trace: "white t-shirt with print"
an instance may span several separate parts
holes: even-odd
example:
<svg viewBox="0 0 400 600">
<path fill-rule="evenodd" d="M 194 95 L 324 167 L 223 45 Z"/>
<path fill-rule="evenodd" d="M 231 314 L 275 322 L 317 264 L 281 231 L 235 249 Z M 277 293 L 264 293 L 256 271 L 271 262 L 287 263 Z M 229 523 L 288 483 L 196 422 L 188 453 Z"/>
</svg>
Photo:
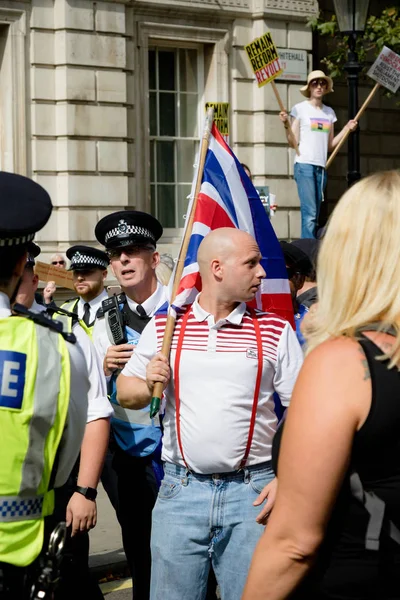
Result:
<svg viewBox="0 0 400 600">
<path fill-rule="evenodd" d="M 337 120 L 334 110 L 330 107 L 324 105 L 320 108 L 316 108 L 307 100 L 295 105 L 292 109 L 290 115 L 294 118 L 299 120 L 300 128 L 300 137 L 299 148 L 300 156 L 296 155 L 295 162 L 315 165 L 325 167 L 328 151 L 328 144 L 330 132 L 333 125 Z"/>
</svg>

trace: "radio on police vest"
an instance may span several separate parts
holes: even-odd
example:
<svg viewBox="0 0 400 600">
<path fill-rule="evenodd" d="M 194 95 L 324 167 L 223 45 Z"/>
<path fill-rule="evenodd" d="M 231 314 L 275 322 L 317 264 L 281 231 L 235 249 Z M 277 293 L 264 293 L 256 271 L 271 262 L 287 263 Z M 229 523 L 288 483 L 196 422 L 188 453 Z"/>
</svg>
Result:
<svg viewBox="0 0 400 600">
<path fill-rule="evenodd" d="M 109 336 L 113 341 L 115 345 L 127 344 L 128 340 L 126 335 L 124 319 L 120 309 L 120 304 L 124 304 L 125 300 L 122 294 L 117 296 L 115 295 L 105 299 L 102 303 L 102 310 L 105 317 L 106 328 Z"/>
</svg>

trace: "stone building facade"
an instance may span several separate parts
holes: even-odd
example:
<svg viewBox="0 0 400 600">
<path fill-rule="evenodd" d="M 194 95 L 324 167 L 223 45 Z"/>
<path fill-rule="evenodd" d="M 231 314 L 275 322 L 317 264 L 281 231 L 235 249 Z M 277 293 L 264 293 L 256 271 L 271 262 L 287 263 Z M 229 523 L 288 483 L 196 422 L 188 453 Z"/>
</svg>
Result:
<svg viewBox="0 0 400 600">
<path fill-rule="evenodd" d="M 306 25 L 307 17 L 319 11 L 317 0 L 118 0 L 105 2 L 89 0 L 0 0 L 0 168 L 32 176 L 50 192 L 55 209 L 50 222 L 37 238 L 46 257 L 75 243 L 94 244 L 94 226 L 101 217 L 111 212 L 133 207 L 152 212 L 161 220 L 166 230 L 159 249 L 175 254 L 182 228 L 206 102 L 230 102 L 230 141 L 239 158 L 251 167 L 256 185 L 268 185 L 277 198 L 279 208 L 273 222 L 279 237 L 291 238 L 299 236 L 299 203 L 292 175 L 293 157 L 287 146 L 283 128 L 278 118 L 279 107 L 269 84 L 258 90 L 243 46 L 269 29 L 278 48 L 306 51 L 309 68 L 313 63 L 313 35 Z M 284 104 L 289 107 L 303 98 L 298 92 L 302 83 L 277 83 Z M 342 187 L 345 174 L 339 157 L 334 175 Z M 379 135 L 374 117 L 367 125 L 375 132 L 370 141 L 371 149 Z M 396 141 L 390 139 L 390 163 L 395 166 Z M 368 159 L 367 170 L 382 165 L 376 155 L 374 164 Z M 387 129 L 389 118 L 377 114 L 382 127 Z"/>
</svg>

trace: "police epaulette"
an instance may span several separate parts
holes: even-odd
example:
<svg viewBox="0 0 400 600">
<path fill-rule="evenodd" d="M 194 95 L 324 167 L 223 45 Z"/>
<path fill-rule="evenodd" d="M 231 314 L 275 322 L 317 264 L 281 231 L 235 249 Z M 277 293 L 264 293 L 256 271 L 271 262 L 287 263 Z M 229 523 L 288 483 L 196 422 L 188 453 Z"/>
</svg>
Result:
<svg viewBox="0 0 400 600">
<path fill-rule="evenodd" d="M 61 314 L 76 320 L 78 321 L 79 319 L 77 314 L 66 310 L 66 309 L 59 307 L 55 306 L 47 306 L 46 311 L 47 313 L 52 315 L 56 313 Z"/>
<path fill-rule="evenodd" d="M 35 323 L 50 329 L 62 335 L 65 340 L 71 343 L 76 343 L 76 336 L 72 333 L 64 332 L 62 323 L 56 320 L 52 320 L 47 317 L 42 313 L 36 313 L 29 310 L 24 306 L 18 303 L 13 306 L 13 311 L 16 315 L 20 315 L 30 319 Z"/>
</svg>

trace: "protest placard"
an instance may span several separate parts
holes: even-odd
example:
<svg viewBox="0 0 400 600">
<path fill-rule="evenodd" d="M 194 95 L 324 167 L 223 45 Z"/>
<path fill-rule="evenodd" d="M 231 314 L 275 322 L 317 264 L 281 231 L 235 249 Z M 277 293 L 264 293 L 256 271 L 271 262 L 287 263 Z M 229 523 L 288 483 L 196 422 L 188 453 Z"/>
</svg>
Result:
<svg viewBox="0 0 400 600">
<path fill-rule="evenodd" d="M 45 282 L 54 281 L 56 285 L 73 290 L 74 290 L 72 272 L 38 261 L 37 261 L 34 268 L 35 274 L 37 274 L 40 280 Z"/>
<path fill-rule="evenodd" d="M 384 46 L 381 52 L 367 73 L 371 78 L 394 93 L 396 93 L 400 85 L 400 56 L 385 46 Z"/>
<path fill-rule="evenodd" d="M 206 112 L 210 107 L 214 108 L 214 122 L 217 128 L 228 145 L 229 145 L 229 103 L 223 102 L 207 102 L 205 106 Z"/>
<path fill-rule="evenodd" d="M 249 58 L 258 86 L 261 87 L 270 82 L 281 111 L 287 112 L 280 97 L 279 92 L 274 80 L 284 72 L 280 63 L 277 49 L 272 39 L 271 34 L 268 32 L 244 47 Z M 298 145 L 296 141 L 289 122 L 285 126 L 289 130 L 297 156 L 299 153 Z"/>
<path fill-rule="evenodd" d="M 367 73 L 376 83 L 369 95 L 356 115 L 354 119 L 358 121 L 380 86 L 384 86 L 392 92 L 396 93 L 400 85 L 400 56 L 385 46 L 384 47 Z M 350 132 L 348 129 L 345 134 L 330 156 L 324 168 L 328 169 L 335 157 L 346 140 Z"/>
<path fill-rule="evenodd" d="M 272 81 L 284 72 L 280 64 L 278 52 L 276 47 L 269 32 L 268 32 L 244 47 L 247 53 L 255 76 L 259 87 L 261 87 Z"/>
</svg>

